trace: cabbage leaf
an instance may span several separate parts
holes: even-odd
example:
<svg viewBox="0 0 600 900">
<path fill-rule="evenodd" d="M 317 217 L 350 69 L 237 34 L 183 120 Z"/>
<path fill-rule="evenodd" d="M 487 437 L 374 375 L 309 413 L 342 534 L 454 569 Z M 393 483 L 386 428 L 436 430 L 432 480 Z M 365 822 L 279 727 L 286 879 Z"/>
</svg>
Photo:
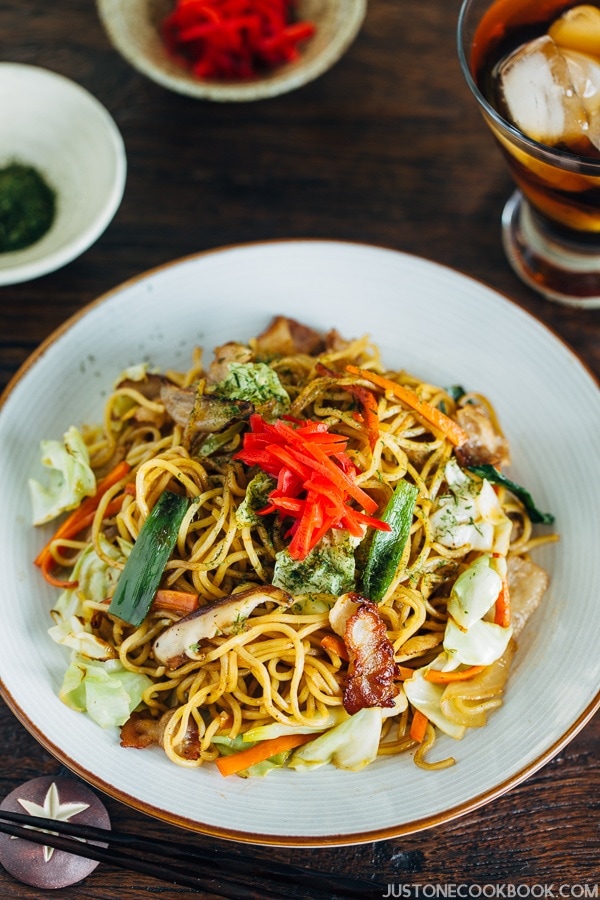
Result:
<svg viewBox="0 0 600 900">
<path fill-rule="evenodd" d="M 89 546 L 83 552 L 78 559 L 72 571 L 72 579 L 78 583 L 76 588 L 63 590 L 51 612 L 54 624 L 48 631 L 51 638 L 57 643 L 73 650 L 87 657 L 100 660 L 114 658 L 116 654 L 111 645 L 92 633 L 91 619 L 95 609 L 85 604 L 86 600 L 101 604 L 112 594 L 120 573 L 119 569 L 111 566 L 97 555 L 93 547 Z M 125 559 L 131 547 L 128 542 L 121 541 L 119 549 L 101 537 L 103 552 L 110 558 L 121 561 Z"/>
<path fill-rule="evenodd" d="M 218 396 L 249 401 L 253 403 L 258 411 L 269 412 L 269 417 L 276 418 L 282 416 L 290 409 L 290 398 L 274 369 L 264 363 L 243 363 L 231 362 L 229 366 L 229 372 L 227 377 L 214 386 L 213 390 Z"/>
<path fill-rule="evenodd" d="M 253 727 L 242 735 L 243 742 L 256 742 L 271 739 L 285 735 L 319 733 L 331 728 L 350 717 L 343 707 L 339 706 L 331 708 L 325 716 L 315 716 L 315 725 L 288 725 L 283 723 L 275 722 L 266 725 Z"/>
<path fill-rule="evenodd" d="M 467 545 L 476 550 L 494 552 L 506 555 L 509 546 L 512 524 L 505 514 L 490 482 L 485 479 L 479 482 L 463 471 L 455 460 L 450 460 L 445 467 L 445 476 L 450 492 L 442 496 L 431 518 L 435 541 L 447 547 L 456 549 Z"/>
<path fill-rule="evenodd" d="M 496 570 L 492 567 L 490 557 L 485 554 L 474 561 L 456 580 L 452 588 L 451 598 L 447 606 L 447 611 L 462 629 L 469 629 L 473 624 L 484 616 L 495 602 L 502 588 L 502 580 Z"/>
<path fill-rule="evenodd" d="M 50 470 L 46 485 L 32 478 L 28 479 L 33 511 L 33 525 L 45 524 L 64 512 L 76 508 L 85 497 L 96 495 L 96 477 L 90 466 L 89 452 L 81 434 L 77 428 L 73 426 L 63 435 L 63 441 L 53 440 L 45 440 L 41 442 L 42 464 Z"/>
<path fill-rule="evenodd" d="M 354 550 L 357 541 L 344 529 L 333 529 L 322 538 L 303 560 L 292 559 L 287 548 L 277 552 L 272 584 L 287 591 L 295 595 L 310 594 L 327 594 L 338 596 L 354 589 L 356 568 Z"/>
<path fill-rule="evenodd" d="M 506 561 L 502 558 L 495 559 L 485 555 L 475 560 L 455 581 L 447 608 L 449 615 L 445 630 L 443 644 L 445 652 L 457 663 L 468 665 L 489 665 L 502 656 L 512 635 L 512 626 L 504 627 L 484 619 L 496 601 L 502 588 L 502 573 L 506 572 Z"/>
<path fill-rule="evenodd" d="M 111 659 L 103 661 L 89 659 L 80 654 L 76 654 L 67 668 L 59 694 L 60 699 L 68 706 L 80 712 L 86 712 L 90 718 L 103 728 L 120 726 L 125 723 L 135 708 L 140 704 L 144 691 L 153 684 L 146 675 L 126 670 L 118 659 Z"/>
<path fill-rule="evenodd" d="M 339 768 L 355 771 L 362 769 L 376 758 L 381 734 L 383 717 L 381 707 L 373 707 L 362 709 L 325 733 L 299 748 L 293 754 L 287 766 L 297 770 L 315 769 L 327 764 L 332 763 Z"/>
<path fill-rule="evenodd" d="M 441 701 L 445 686 L 441 686 L 430 682 L 424 678 L 425 668 L 417 670 L 411 678 L 404 681 L 404 689 L 407 697 L 412 706 L 421 712 L 443 732 L 453 738 L 460 740 L 464 736 L 465 727 L 452 721 L 442 712 Z"/>
<path fill-rule="evenodd" d="M 512 635 L 512 626 L 503 627 L 494 623 L 481 620 L 474 622 L 465 633 L 450 618 L 447 623 L 444 639 L 444 648 L 455 660 L 468 666 L 489 665 L 501 657 L 506 649 Z"/>
</svg>

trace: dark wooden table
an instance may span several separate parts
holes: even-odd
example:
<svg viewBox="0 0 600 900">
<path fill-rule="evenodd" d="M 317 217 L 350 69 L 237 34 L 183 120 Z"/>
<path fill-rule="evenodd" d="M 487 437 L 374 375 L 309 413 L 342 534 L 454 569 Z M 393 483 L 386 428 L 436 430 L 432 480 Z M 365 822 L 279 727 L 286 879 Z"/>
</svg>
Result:
<svg viewBox="0 0 600 900">
<path fill-rule="evenodd" d="M 600 311 L 577 311 L 544 301 L 521 284 L 509 268 L 501 248 L 499 219 L 512 185 L 462 79 L 456 58 L 454 33 L 459 0 L 371 0 L 363 30 L 343 60 L 316 82 L 287 96 L 257 103 L 215 106 L 170 93 L 134 72 L 111 48 L 90 0 L 1 0 L 0 43 L 2 60 L 42 65 L 80 82 L 108 108 L 122 132 L 128 156 L 128 180 L 122 205 L 104 235 L 84 255 L 61 270 L 33 282 L 0 289 L 0 388 L 5 384 L 36 346 L 69 316 L 102 293 L 148 268 L 207 248 L 277 238 L 327 238 L 365 242 L 414 253 L 465 272 L 503 292 L 559 334 L 598 377 L 600 373 Z M 467 885 L 498 885 L 498 896 L 598 897 L 598 810 L 600 718 L 596 717 L 546 766 L 502 798 L 448 824 L 416 834 L 363 846 L 298 850 L 227 845 L 229 849 L 265 860 L 263 886 L 269 888 L 269 858 L 336 872 L 348 872 L 389 883 L 393 896 L 466 896 Z M 0 796 L 36 775 L 59 773 L 61 767 L 0 704 Z M 80 885 L 59 892 L 65 898 L 187 897 L 192 891 L 102 865 Z M 224 842 L 185 833 L 107 799 L 113 827 L 154 835 L 179 836 L 220 848 Z M 0 868 L 0 897 L 39 898 L 40 892 L 15 882 Z M 291 886 L 289 896 L 303 896 Z"/>
</svg>

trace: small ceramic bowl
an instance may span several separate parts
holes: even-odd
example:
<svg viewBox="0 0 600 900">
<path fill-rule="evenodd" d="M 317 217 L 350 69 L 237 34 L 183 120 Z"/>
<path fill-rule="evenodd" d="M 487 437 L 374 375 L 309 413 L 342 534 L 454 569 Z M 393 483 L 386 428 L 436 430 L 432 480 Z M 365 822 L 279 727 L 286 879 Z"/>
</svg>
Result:
<svg viewBox="0 0 600 900">
<path fill-rule="evenodd" d="M 27 281 L 56 270 L 82 254 L 102 233 L 112 219 L 122 199 L 126 177 L 126 155 L 121 135 L 106 109 L 85 89 L 60 74 L 36 66 L 0 62 L 0 170 L 17 162 L 36 169 L 56 195 L 56 212 L 50 228 L 39 240 L 24 249 L 0 253 L 0 286 Z"/>
<path fill-rule="evenodd" d="M 222 81 L 199 79 L 168 55 L 160 34 L 160 26 L 165 17 L 174 7 L 174 0 L 96 0 L 99 16 L 113 45 L 133 67 L 165 88 L 200 99 L 215 101 L 247 101 L 265 99 L 296 89 L 318 77 L 336 63 L 356 37 L 365 16 L 367 0 L 298 0 L 296 10 L 298 20 L 312 21 L 316 27 L 315 35 L 303 45 L 300 59 L 284 65 L 258 78 L 241 81 Z"/>
</svg>

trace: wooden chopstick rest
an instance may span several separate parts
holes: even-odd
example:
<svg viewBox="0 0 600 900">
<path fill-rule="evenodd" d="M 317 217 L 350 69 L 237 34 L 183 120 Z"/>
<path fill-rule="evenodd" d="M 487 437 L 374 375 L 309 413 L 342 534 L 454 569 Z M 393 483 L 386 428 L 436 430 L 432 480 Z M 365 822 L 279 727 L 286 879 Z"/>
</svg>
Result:
<svg viewBox="0 0 600 900">
<path fill-rule="evenodd" d="M 66 776 L 41 776 L 26 782 L 15 789 L 0 804 L 1 810 L 28 814 L 109 829 L 111 825 L 107 810 L 97 796 L 85 785 L 77 779 Z M 0 833 L 0 863 L 15 879 L 38 888 L 51 889 L 66 887 L 84 879 L 97 867 L 98 861 L 88 859 L 63 851 Z"/>
</svg>

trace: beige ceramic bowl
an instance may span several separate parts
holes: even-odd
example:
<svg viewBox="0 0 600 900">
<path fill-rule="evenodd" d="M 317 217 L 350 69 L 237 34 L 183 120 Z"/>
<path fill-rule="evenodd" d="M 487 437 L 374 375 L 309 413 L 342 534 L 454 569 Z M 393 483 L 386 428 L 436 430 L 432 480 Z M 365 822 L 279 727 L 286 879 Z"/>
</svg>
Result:
<svg viewBox="0 0 600 900">
<path fill-rule="evenodd" d="M 367 0 L 298 0 L 297 11 L 299 20 L 310 20 L 316 24 L 316 34 L 304 47 L 301 59 L 278 68 L 261 78 L 241 82 L 200 80 L 171 59 L 165 49 L 160 36 L 160 23 L 174 6 L 173 0 L 96 0 L 99 16 L 113 45 L 132 66 L 165 88 L 201 99 L 216 101 L 247 101 L 268 98 L 293 90 L 316 78 L 332 66 L 343 54 L 357 35 L 365 15 Z"/>
</svg>

